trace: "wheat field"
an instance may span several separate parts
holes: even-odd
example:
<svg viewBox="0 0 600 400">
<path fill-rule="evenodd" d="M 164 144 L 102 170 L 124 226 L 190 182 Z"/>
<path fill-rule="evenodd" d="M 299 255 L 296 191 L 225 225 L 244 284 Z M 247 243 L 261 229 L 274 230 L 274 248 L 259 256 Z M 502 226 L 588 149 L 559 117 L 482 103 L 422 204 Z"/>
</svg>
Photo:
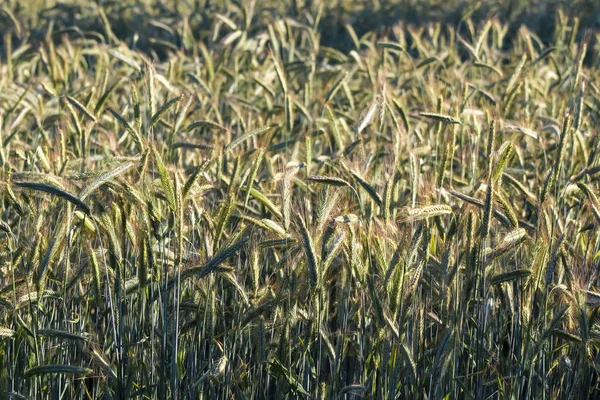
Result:
<svg viewBox="0 0 600 400">
<path fill-rule="evenodd" d="M 411 1 L 188 1 L 131 0 L 123 2 L 34 0 L 27 6 L 15 0 L 0 4 L 0 376 L 0 397 L 15 399 L 520 399 L 600 398 L 600 239 L 599 32 L 592 2 L 506 1 L 502 3 L 428 0 L 429 10 Z M 391 21 L 394 10 L 414 18 Z"/>
</svg>

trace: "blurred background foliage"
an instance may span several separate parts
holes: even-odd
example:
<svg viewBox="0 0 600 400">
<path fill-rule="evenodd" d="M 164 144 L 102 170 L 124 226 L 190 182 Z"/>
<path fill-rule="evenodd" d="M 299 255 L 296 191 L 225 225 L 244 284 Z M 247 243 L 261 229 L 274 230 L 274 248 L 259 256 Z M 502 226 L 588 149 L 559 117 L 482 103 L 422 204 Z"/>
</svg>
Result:
<svg viewBox="0 0 600 400">
<path fill-rule="evenodd" d="M 498 1 L 438 0 L 334 0 L 330 1 L 310 0 L 254 0 L 255 11 L 251 29 L 259 31 L 280 16 L 287 16 L 299 22 L 308 22 L 321 8 L 321 44 L 345 52 L 352 49 L 352 39 L 345 26 L 351 25 L 359 37 L 370 32 L 386 36 L 394 26 L 421 28 L 432 22 L 445 26 L 454 26 L 459 34 L 467 30 L 468 18 L 476 24 L 494 15 L 511 26 L 504 43 L 508 46 L 521 25 L 525 25 L 546 45 L 552 41 L 559 9 L 570 20 L 576 19 L 580 33 L 587 29 L 597 30 L 600 26 L 600 8 L 597 0 L 502 0 Z M 51 35 L 57 41 L 63 34 L 88 36 L 100 41 L 119 40 L 161 59 L 165 58 L 174 43 L 180 43 L 183 49 L 184 30 L 199 40 L 210 42 L 215 13 L 225 13 L 243 9 L 250 1 L 210 0 L 110 0 L 101 1 L 77 0 L 60 1 L 52 0 L 5 0 L 0 17 L 0 36 L 10 35 L 17 39 L 24 39 L 24 35 L 32 35 L 31 39 L 39 40 Z M 112 29 L 110 33 L 106 31 L 106 21 Z"/>
</svg>

